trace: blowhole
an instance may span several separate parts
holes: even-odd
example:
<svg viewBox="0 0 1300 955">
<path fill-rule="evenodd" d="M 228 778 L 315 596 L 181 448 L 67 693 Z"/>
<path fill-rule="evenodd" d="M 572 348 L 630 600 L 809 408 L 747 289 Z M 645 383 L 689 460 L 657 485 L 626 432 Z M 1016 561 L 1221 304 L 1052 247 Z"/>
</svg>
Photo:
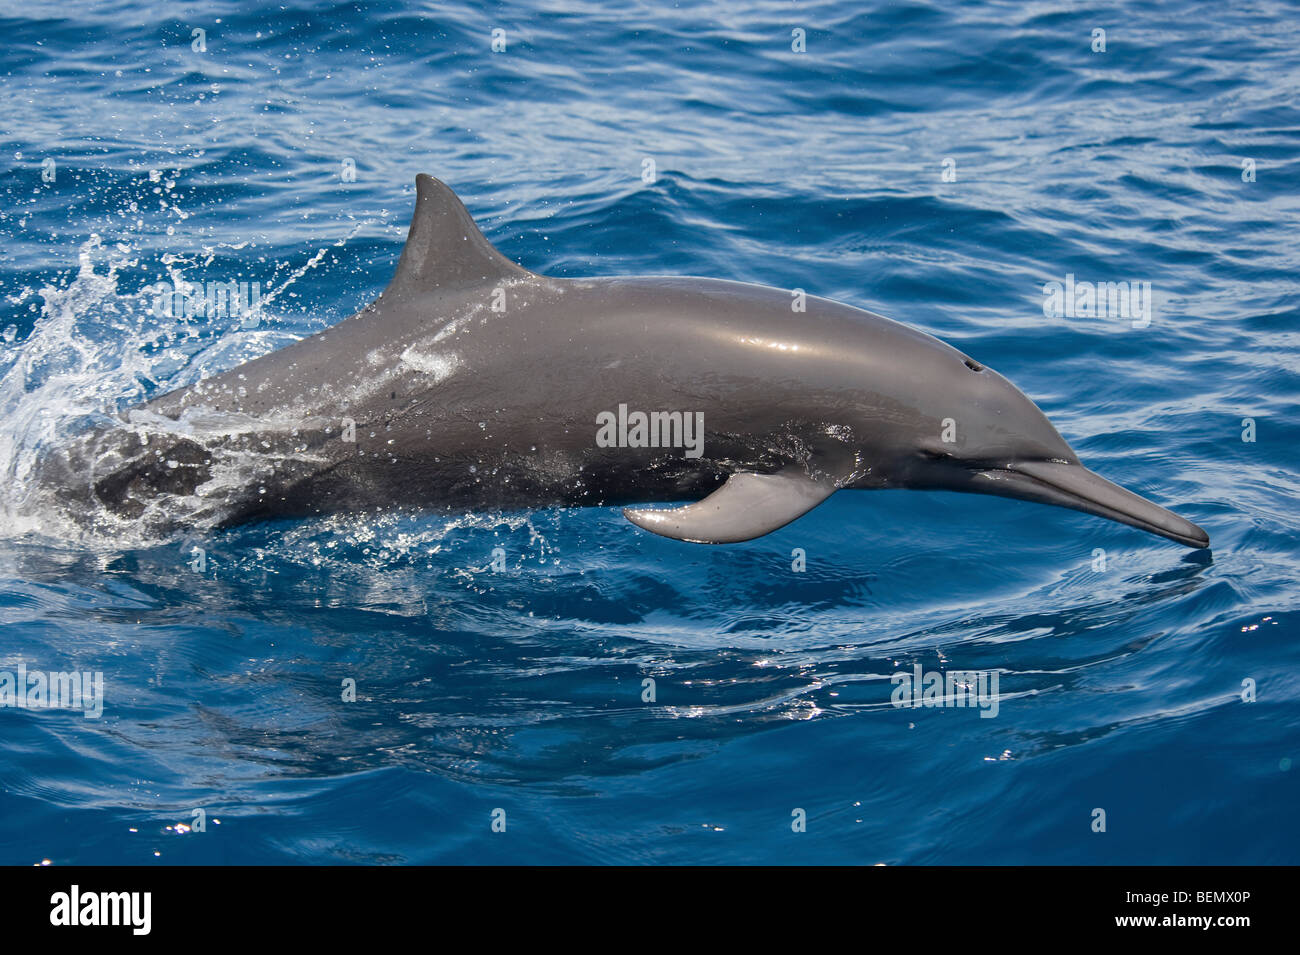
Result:
<svg viewBox="0 0 1300 955">
<path fill-rule="evenodd" d="M 971 370 L 975 372 L 979 372 L 983 370 L 984 366 L 983 366 L 969 357 L 965 357 L 962 362 Z"/>
</svg>

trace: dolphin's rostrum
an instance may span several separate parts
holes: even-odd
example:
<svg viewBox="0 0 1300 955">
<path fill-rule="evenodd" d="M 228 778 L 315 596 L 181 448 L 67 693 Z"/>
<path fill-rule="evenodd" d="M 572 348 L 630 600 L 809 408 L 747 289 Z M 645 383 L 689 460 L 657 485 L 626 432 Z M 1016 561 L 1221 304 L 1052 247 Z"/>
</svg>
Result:
<svg viewBox="0 0 1300 955">
<path fill-rule="evenodd" d="M 424 174 L 417 178 L 416 210 L 394 278 L 378 299 L 356 315 L 308 339 L 127 411 L 122 426 L 88 440 L 63 466 L 89 474 L 88 502 L 122 520 L 223 525 L 283 515 L 305 515 L 397 505 L 460 508 L 695 502 L 672 508 L 624 510 L 635 525 L 678 540 L 720 543 L 755 539 L 796 519 L 840 489 L 925 488 L 995 494 L 1081 510 L 1194 547 L 1209 545 L 1201 528 L 1085 469 L 1041 411 L 1006 379 L 930 335 L 860 309 L 810 296 L 798 312 L 788 291 L 728 281 L 672 277 L 554 279 L 526 271 L 497 252 L 447 185 Z"/>
</svg>

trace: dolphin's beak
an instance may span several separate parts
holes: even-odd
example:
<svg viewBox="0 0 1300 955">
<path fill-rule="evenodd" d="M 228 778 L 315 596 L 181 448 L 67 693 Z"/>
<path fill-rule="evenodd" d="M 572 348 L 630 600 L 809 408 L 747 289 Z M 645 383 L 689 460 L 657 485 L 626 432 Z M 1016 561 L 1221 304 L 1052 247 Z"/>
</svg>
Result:
<svg viewBox="0 0 1300 955">
<path fill-rule="evenodd" d="M 1209 547 L 1209 535 L 1198 526 L 1159 506 L 1103 478 L 1079 464 L 1043 461 L 1009 463 L 1005 468 L 981 469 L 975 472 L 974 490 L 1070 508 L 1129 525 L 1191 547 Z"/>
</svg>

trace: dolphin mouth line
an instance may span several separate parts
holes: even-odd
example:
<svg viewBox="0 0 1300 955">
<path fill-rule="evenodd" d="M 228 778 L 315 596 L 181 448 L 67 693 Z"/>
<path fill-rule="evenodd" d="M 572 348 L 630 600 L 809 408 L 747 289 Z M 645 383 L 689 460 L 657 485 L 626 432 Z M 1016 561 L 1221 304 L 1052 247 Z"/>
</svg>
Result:
<svg viewBox="0 0 1300 955">
<path fill-rule="evenodd" d="M 1209 536 L 1202 528 L 1172 512 L 1096 474 L 1082 465 L 1059 461 L 1011 462 L 1001 467 L 980 468 L 972 473 L 993 483 L 979 488 L 983 492 L 1070 508 L 1134 527 L 1190 547 L 1203 548 L 1210 546 Z"/>
</svg>

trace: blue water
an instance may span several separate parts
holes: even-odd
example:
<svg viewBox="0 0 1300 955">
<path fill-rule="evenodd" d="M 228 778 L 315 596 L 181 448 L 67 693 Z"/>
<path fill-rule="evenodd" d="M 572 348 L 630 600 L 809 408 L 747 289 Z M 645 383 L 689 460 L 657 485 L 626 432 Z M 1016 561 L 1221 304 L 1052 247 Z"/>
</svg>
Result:
<svg viewBox="0 0 1300 955">
<path fill-rule="evenodd" d="M 548 0 L 498 5 L 19 2 L 0 3 L 0 623 L 0 669 L 103 671 L 104 713 L 0 708 L 0 863 L 1300 863 L 1300 723 L 1299 222 L 1300 16 L 1286 3 L 793 3 L 634 5 Z M 32 487 L 32 462 L 89 421 L 339 322 L 384 287 L 402 246 L 419 171 L 452 184 L 498 248 L 531 269 L 560 276 L 678 273 L 793 287 L 878 311 L 938 335 L 1001 372 L 1037 401 L 1090 467 L 1205 526 L 1214 546 L 1200 553 L 1083 514 L 994 498 L 905 491 L 846 493 L 767 539 L 708 549 L 637 532 L 614 508 L 444 515 L 403 512 L 268 524 L 164 539 L 83 533 Z M 913 668 L 998 671 L 1000 710 L 893 707 L 890 674 Z M 158 316 L 149 287 L 174 279 L 260 283 L 258 324 Z M 1151 282 L 1152 320 L 1044 315 L 1044 283 L 1076 280 Z"/>
</svg>

